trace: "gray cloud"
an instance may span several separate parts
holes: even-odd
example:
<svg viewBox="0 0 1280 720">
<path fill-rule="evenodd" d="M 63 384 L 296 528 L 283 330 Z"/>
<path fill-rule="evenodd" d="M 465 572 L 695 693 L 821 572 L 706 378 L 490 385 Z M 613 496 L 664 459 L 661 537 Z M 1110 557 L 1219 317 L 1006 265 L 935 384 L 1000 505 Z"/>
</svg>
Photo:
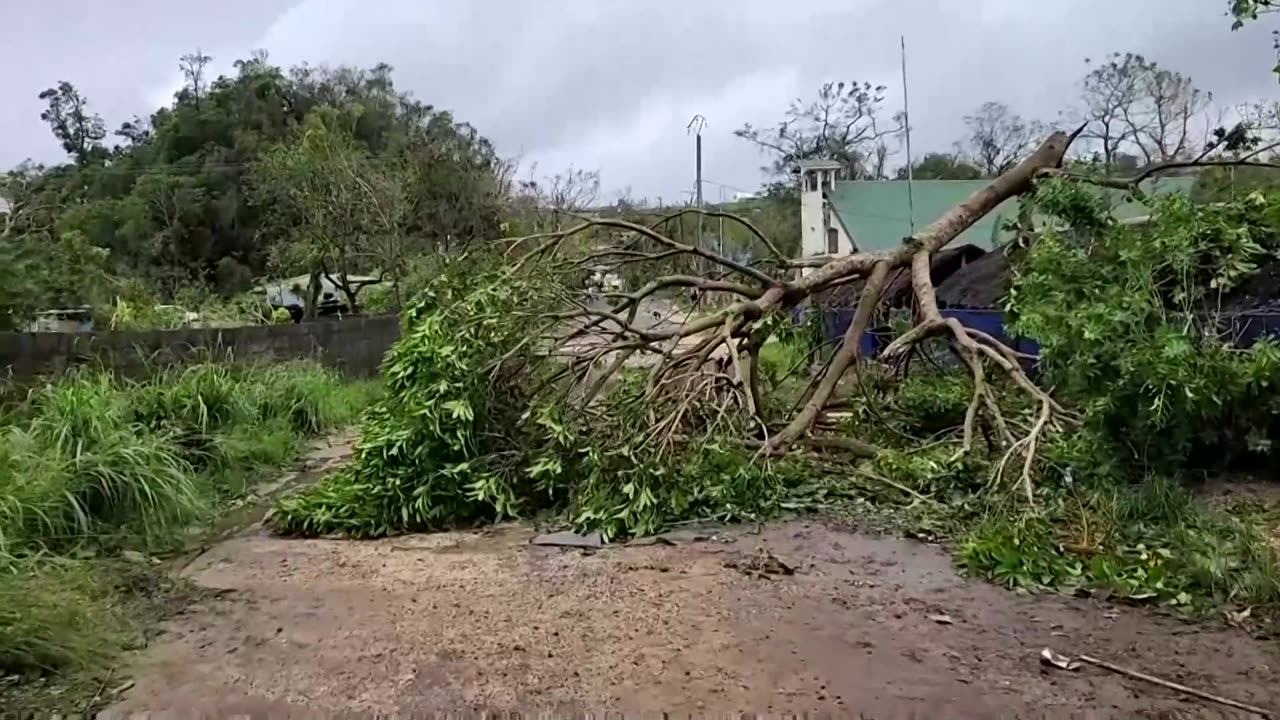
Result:
<svg viewBox="0 0 1280 720">
<path fill-rule="evenodd" d="M 1024 113 L 1052 121 L 1072 100 L 1086 58 L 1131 49 L 1191 75 L 1225 104 L 1275 95 L 1269 27 L 1259 25 L 1233 34 L 1219 4 L 1196 0 L 920 0 L 809 0 L 783 5 L 763 0 L 612 0 L 425 2 L 421 0 L 223 0 L 205 7 L 137 0 L 131 13 L 101 9 L 106 3 L 63 1 L 29 5 L 0 30 L 0 62 L 11 69 L 0 81 L 7 102 L 0 112 L 0 166 L 31 156 L 52 161 L 59 153 L 39 119 L 38 91 L 63 77 L 79 84 L 112 126 L 168 97 L 176 84 L 176 56 L 200 45 L 224 68 L 254 48 L 267 48 L 276 63 L 392 63 L 398 86 L 477 125 L 506 153 L 549 172 L 568 166 L 600 169 L 606 189 L 629 187 L 639 196 L 671 198 L 693 186 L 692 142 L 684 127 L 695 112 L 707 116 L 705 176 L 732 189 L 757 187 L 762 157 L 731 133 L 745 122 L 768 124 L 793 97 L 810 95 L 824 80 L 855 79 L 890 84 L 890 110 L 900 106 L 898 37 L 907 35 L 913 124 L 916 151 L 947 148 L 961 133 L 961 116 L 985 100 L 1003 100 Z"/>
<path fill-rule="evenodd" d="M 156 108 L 156 89 L 166 86 L 177 73 L 178 57 L 199 47 L 211 55 L 231 55 L 253 46 L 265 30 L 292 4 L 290 0 L 220 0 L 215 3 L 187 3 L 144 0 L 116 3 L 93 0 L 8 0 L 0 16 L 0 93 L 0 168 L 7 168 L 27 158 L 48 162 L 62 160 L 61 152 L 39 116 L 44 106 L 36 95 L 61 80 L 71 81 L 89 97 L 95 110 L 104 116 L 110 130 L 136 114 L 145 116 Z"/>
</svg>

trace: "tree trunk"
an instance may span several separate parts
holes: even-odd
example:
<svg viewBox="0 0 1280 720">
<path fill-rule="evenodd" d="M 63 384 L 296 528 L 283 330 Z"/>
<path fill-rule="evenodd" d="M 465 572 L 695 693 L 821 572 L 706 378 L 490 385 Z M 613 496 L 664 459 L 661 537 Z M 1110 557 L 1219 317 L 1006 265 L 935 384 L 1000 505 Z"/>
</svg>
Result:
<svg viewBox="0 0 1280 720">
<path fill-rule="evenodd" d="M 314 319 L 318 313 L 318 302 L 321 292 L 321 270 L 312 270 L 310 274 L 304 300 L 304 317 L 308 319 Z"/>
</svg>

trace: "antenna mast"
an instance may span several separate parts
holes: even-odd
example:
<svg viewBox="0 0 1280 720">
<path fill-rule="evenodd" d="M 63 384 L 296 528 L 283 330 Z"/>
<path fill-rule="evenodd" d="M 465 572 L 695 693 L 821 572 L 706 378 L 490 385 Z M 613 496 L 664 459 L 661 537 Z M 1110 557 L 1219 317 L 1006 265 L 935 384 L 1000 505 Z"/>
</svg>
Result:
<svg viewBox="0 0 1280 720">
<path fill-rule="evenodd" d="M 911 234 L 915 235 L 913 184 L 913 164 L 910 135 L 911 130 L 908 99 L 907 68 L 905 36 L 900 36 L 903 95 L 903 120 L 907 161 L 907 190 L 910 230 Z"/>
</svg>

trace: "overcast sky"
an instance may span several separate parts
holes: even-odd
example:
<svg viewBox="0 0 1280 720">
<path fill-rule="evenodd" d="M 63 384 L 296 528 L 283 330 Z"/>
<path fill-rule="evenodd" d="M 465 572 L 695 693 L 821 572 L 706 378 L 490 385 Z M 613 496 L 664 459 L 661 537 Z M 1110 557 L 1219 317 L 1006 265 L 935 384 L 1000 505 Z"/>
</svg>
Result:
<svg viewBox="0 0 1280 720">
<path fill-rule="evenodd" d="M 177 57 L 197 47 L 212 55 L 219 71 L 257 47 L 267 49 L 274 63 L 391 63 L 397 86 L 438 107 L 449 108 L 494 140 L 501 152 L 548 173 L 567 166 L 600 170 L 606 191 L 630 187 L 635 196 L 673 198 L 693 185 L 692 141 L 684 129 L 695 112 L 706 116 L 704 168 L 708 198 L 759 186 L 762 157 L 731 132 L 747 121 L 762 125 L 778 119 L 791 98 L 810 95 L 824 80 L 865 80 L 890 85 L 890 107 L 900 107 L 898 37 L 907 36 L 914 150 L 945 149 L 962 133 L 962 115 L 985 100 L 1002 100 L 1025 114 L 1053 120 L 1073 97 L 1087 57 L 1099 58 L 1112 51 L 1134 51 L 1188 74 L 1224 104 L 1279 95 L 1269 25 L 1261 23 L 1232 34 L 1224 0 L 614 0 L 219 0 L 210 3 L 163 0 L 0 0 L 0 160 L 4 169 L 28 158 L 51 163 L 63 157 L 40 117 L 39 91 L 65 79 L 77 84 L 111 128 L 168 100 L 179 82 Z"/>
</svg>

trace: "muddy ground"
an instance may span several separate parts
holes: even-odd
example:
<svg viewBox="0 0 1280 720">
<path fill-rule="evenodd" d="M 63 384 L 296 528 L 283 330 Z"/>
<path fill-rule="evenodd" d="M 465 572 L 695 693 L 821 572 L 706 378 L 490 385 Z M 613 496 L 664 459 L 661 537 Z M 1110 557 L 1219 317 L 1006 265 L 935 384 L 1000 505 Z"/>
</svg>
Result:
<svg viewBox="0 0 1280 720">
<path fill-rule="evenodd" d="M 913 541 L 849 533 L 814 522 L 791 521 L 762 529 L 737 528 L 696 541 L 689 530 L 673 545 L 622 547 L 591 551 L 531 546 L 532 530 L 520 527 L 361 542 L 281 539 L 255 528 L 210 549 L 186 567 L 188 578 L 217 592 L 168 622 L 165 631 L 132 665 L 134 683 L 103 717 L 186 715 L 320 716 L 339 712 L 400 713 L 472 709 L 576 712 L 609 709 L 646 713 L 822 711 L 871 717 L 1016 717 L 1213 718 L 1249 716 L 1180 697 L 1171 691 L 1088 667 L 1069 672 L 1040 665 L 1041 649 L 1088 654 L 1265 707 L 1280 707 L 1280 645 L 1252 639 L 1240 630 L 1194 625 L 1137 608 L 1113 607 L 1083 599 L 1021 595 L 956 575 L 944 550 Z M 743 571 L 762 548 L 795 569 L 792 575 Z"/>
</svg>

